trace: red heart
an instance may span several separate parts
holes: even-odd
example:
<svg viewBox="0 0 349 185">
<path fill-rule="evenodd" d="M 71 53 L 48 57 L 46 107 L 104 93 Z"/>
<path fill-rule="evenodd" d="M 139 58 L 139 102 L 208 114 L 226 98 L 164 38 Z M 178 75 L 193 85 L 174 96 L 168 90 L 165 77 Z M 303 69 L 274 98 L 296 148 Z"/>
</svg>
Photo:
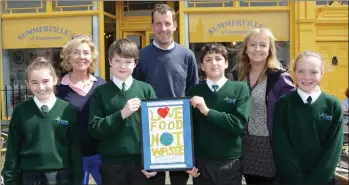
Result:
<svg viewBox="0 0 349 185">
<path fill-rule="evenodd" d="M 163 108 L 158 108 L 158 110 L 157 111 L 160 117 L 165 118 L 167 115 L 169 111 L 169 108 L 167 107 Z"/>
</svg>

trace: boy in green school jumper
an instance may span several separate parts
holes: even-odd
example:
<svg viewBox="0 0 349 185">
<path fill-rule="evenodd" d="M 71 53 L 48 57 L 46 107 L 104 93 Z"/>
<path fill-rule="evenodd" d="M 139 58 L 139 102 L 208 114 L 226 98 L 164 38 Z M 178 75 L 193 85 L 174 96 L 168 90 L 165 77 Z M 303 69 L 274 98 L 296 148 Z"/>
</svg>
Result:
<svg viewBox="0 0 349 185">
<path fill-rule="evenodd" d="M 37 184 L 49 185 L 53 184 L 66 185 L 72 184 L 79 185 L 82 177 L 82 163 L 78 137 L 78 131 L 76 123 L 76 112 L 74 107 L 67 102 L 56 97 L 53 92 L 54 86 L 57 82 L 57 78 L 53 65 L 43 58 L 38 58 L 29 65 L 26 71 L 27 75 L 26 83 L 34 95 L 34 98 L 26 101 L 16 106 L 13 112 L 9 127 L 6 156 L 4 167 L 2 171 L 5 185 L 15 185 L 19 184 L 26 185 L 39 185 Z"/>
<path fill-rule="evenodd" d="M 113 80 L 96 88 L 91 100 L 90 109 L 90 116 L 89 131 L 93 138 L 100 140 L 98 150 L 102 158 L 102 162 L 100 166 L 100 171 L 103 185 L 135 185 L 148 184 L 151 178 L 156 173 L 143 171 L 141 167 L 140 121 L 139 116 L 137 112 L 140 107 L 140 99 L 149 99 L 156 98 L 154 90 L 149 84 L 136 80 L 132 78 L 132 73 L 137 63 L 138 57 L 138 48 L 136 44 L 126 39 L 120 39 L 112 44 L 109 49 L 109 62 L 113 75 Z"/>
<path fill-rule="evenodd" d="M 216 43 L 206 44 L 202 49 L 201 68 L 207 76 L 207 80 L 199 84 L 194 86 L 188 90 L 187 95 L 191 97 L 191 103 L 194 108 L 193 113 L 194 142 L 196 162 L 199 174 L 195 175 L 193 181 L 194 185 L 240 185 L 242 180 L 241 165 L 240 161 L 242 146 L 242 136 L 247 122 L 250 103 L 250 99 L 249 90 L 247 84 L 243 82 L 234 82 L 229 80 L 224 76 L 225 70 L 228 66 L 228 53 L 226 49 L 223 45 Z"/>
<path fill-rule="evenodd" d="M 318 85 L 321 79 L 323 72 L 323 61 L 320 55 L 314 52 L 309 51 L 305 51 L 297 57 L 294 68 L 296 81 L 298 87 L 297 91 L 291 94 L 281 97 L 278 101 L 275 108 L 272 143 L 275 159 L 276 169 L 275 184 L 336 184 L 336 180 L 334 177 L 335 169 L 339 160 L 343 143 L 343 117 L 340 103 L 336 98 L 322 91 Z"/>
</svg>

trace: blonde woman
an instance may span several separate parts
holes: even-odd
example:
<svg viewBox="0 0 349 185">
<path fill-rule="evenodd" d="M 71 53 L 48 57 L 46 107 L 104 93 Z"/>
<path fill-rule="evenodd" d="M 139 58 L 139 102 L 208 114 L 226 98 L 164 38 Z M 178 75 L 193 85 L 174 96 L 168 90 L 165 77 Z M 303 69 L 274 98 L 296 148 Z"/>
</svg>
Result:
<svg viewBox="0 0 349 185">
<path fill-rule="evenodd" d="M 275 43 L 275 39 L 271 31 L 266 28 L 257 28 L 250 31 L 246 36 L 244 40 L 243 47 L 238 55 L 238 63 L 233 72 L 233 76 L 235 80 L 243 81 L 247 82 L 250 89 L 251 99 L 251 104 L 248 123 L 246 127 L 243 139 L 242 158 L 242 170 L 247 184 L 271 184 L 275 175 L 275 167 L 271 143 L 274 106 L 279 97 L 295 90 L 292 79 L 277 59 L 277 53 Z"/>
<path fill-rule="evenodd" d="M 98 141 L 91 137 L 88 132 L 89 110 L 90 100 L 95 88 L 105 83 L 104 79 L 92 75 L 98 60 L 98 52 L 96 47 L 88 36 L 78 36 L 72 40 L 68 41 L 61 51 L 61 58 L 62 60 L 61 67 L 67 74 L 63 76 L 61 83 L 57 89 L 57 95 L 58 97 L 67 101 L 74 105 L 77 110 L 78 124 L 80 132 L 81 148 L 83 159 L 84 178 L 82 180 L 82 184 L 88 184 L 89 174 L 91 174 L 97 184 L 101 184 L 101 179 L 99 171 L 99 166 L 101 162 L 100 156 L 97 151 Z"/>
</svg>

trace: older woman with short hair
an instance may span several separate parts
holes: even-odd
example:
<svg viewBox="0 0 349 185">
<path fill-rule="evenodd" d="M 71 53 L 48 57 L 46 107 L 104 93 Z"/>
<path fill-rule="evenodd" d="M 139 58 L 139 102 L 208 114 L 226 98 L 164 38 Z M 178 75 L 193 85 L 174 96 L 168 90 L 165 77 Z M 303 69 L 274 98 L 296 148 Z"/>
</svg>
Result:
<svg viewBox="0 0 349 185">
<path fill-rule="evenodd" d="M 97 184 L 101 184 L 101 177 L 99 171 L 99 167 L 101 160 L 97 150 L 98 141 L 92 138 L 88 133 L 89 109 L 91 96 L 96 88 L 97 87 L 105 83 L 105 80 L 101 78 L 93 76 L 93 73 L 98 60 L 98 52 L 96 47 L 89 36 L 78 36 L 67 42 L 61 51 L 61 58 L 62 60 L 61 67 L 67 74 L 63 76 L 61 83 L 57 88 L 57 97 L 66 100 L 76 107 L 77 111 L 78 124 L 80 131 L 81 150 L 83 158 L 83 163 L 84 177 L 82 180 L 82 184 L 88 184 L 89 174 L 91 174 Z"/>
</svg>

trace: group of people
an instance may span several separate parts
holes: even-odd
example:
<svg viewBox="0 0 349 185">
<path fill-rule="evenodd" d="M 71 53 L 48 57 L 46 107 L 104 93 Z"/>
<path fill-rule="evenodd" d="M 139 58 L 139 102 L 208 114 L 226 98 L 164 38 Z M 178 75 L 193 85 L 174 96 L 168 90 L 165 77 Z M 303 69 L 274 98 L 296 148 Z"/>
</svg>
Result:
<svg viewBox="0 0 349 185">
<path fill-rule="evenodd" d="M 117 40 L 109 47 L 108 60 L 113 76 L 109 82 L 93 75 L 98 57 L 97 48 L 88 36 L 79 36 L 69 41 L 61 50 L 61 67 L 67 72 L 59 82 L 52 64 L 44 58 L 40 57 L 33 61 L 26 70 L 26 83 L 34 95 L 33 99 L 28 100 L 15 107 L 9 128 L 6 157 L 2 174 L 6 185 L 13 184 L 33 185 L 70 184 L 88 184 L 88 175 L 92 175 L 97 184 L 110 185 L 165 185 L 165 172 L 144 171 L 141 164 L 140 119 L 137 113 L 142 99 L 181 97 L 191 97 L 195 159 L 195 167 L 187 171 L 173 171 L 169 172 L 172 185 L 186 185 L 190 174 L 195 185 L 241 185 L 243 175 L 247 184 L 335 184 L 334 172 L 341 152 L 343 136 L 343 118 L 341 105 L 336 98 L 320 90 L 319 84 L 324 71 L 322 58 L 318 53 L 310 51 L 301 52 L 296 59 L 294 67 L 296 86 L 288 72 L 277 59 L 275 40 L 271 31 L 265 28 L 258 28 L 251 30 L 244 40 L 237 65 L 232 72 L 233 79 L 226 79 L 225 71 L 228 67 L 228 50 L 219 43 L 204 44 L 198 65 L 192 51 L 174 42 L 173 34 L 177 26 L 174 10 L 165 4 L 157 4 L 152 12 L 152 28 L 155 38 L 152 43 L 139 51 L 137 45 L 128 39 Z M 199 83 L 198 67 L 205 73 L 206 81 Z"/>
</svg>

